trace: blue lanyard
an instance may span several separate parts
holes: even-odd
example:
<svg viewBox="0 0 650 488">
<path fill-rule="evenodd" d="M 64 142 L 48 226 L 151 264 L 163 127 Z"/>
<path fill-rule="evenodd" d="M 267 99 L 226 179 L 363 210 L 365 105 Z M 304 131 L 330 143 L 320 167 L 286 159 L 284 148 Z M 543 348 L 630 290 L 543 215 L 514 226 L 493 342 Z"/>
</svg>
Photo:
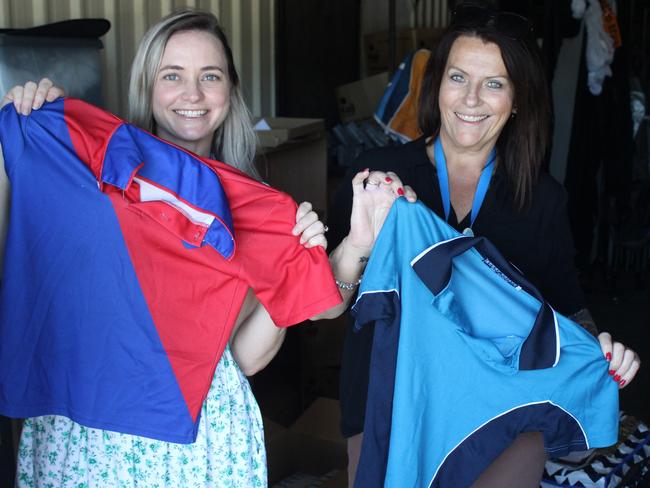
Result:
<svg viewBox="0 0 650 488">
<path fill-rule="evenodd" d="M 445 156 L 439 137 L 437 137 L 434 144 L 434 154 L 444 212 L 445 212 L 445 220 L 448 221 L 451 208 L 448 176 Z M 496 157 L 496 150 L 494 147 L 488 156 L 488 160 L 481 173 L 474 197 L 470 219 L 470 229 L 473 224 L 479 212 L 487 192 L 494 167 L 494 161 Z"/>
</svg>

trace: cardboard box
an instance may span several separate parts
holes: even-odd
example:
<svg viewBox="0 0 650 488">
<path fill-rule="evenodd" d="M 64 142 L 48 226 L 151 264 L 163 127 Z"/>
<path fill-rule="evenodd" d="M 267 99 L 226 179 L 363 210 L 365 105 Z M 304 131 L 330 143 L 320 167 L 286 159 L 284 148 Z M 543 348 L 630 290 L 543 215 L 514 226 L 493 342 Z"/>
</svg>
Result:
<svg viewBox="0 0 650 488">
<path fill-rule="evenodd" d="M 303 326 L 299 329 L 300 335 L 300 376 L 301 394 L 305 401 L 319 397 L 338 398 L 339 393 L 341 362 L 343 346 L 349 322 L 349 316 L 345 314 L 335 319 L 318 321 Z"/>
<path fill-rule="evenodd" d="M 263 145 L 257 150 L 256 165 L 264 181 L 273 187 L 288 193 L 298 203 L 305 201 L 310 201 L 321 219 L 326 219 L 327 201 L 327 150 L 323 119 L 273 118 L 264 118 L 272 130 L 256 132 Z"/>
<path fill-rule="evenodd" d="M 389 73 L 386 71 L 349 84 L 339 86 L 336 90 L 339 115 L 341 122 L 346 122 L 366 119 L 372 117 L 387 86 L 389 81 Z"/>
<path fill-rule="evenodd" d="M 328 475 L 328 481 L 323 485 L 331 488 L 347 486 L 347 477 L 342 474 L 346 472 L 347 460 L 347 445 L 339 430 L 339 421 L 340 417 L 338 401 L 319 397 L 301 416 L 297 421 L 287 429 L 266 418 L 264 420 L 269 477 L 269 486 L 298 473 L 320 476 Z"/>
<path fill-rule="evenodd" d="M 423 48 L 434 50 L 443 32 L 443 29 L 425 28 L 409 28 L 396 31 L 395 45 L 396 55 L 395 62 L 397 66 L 410 52 Z M 389 41 L 388 30 L 369 34 L 364 36 L 364 52 L 366 71 L 368 75 L 379 73 L 390 69 L 389 50 Z"/>
<path fill-rule="evenodd" d="M 260 144 L 264 148 L 273 148 L 288 142 L 297 142 L 309 139 L 316 139 L 324 137 L 325 127 L 323 119 L 298 118 L 280 117 L 263 117 L 255 122 L 256 131 Z M 260 127 L 269 127 L 262 129 Z"/>
<path fill-rule="evenodd" d="M 289 429 L 293 432 L 306 435 L 318 439 L 328 441 L 341 446 L 346 446 L 346 440 L 340 432 L 340 411 L 339 402 L 333 399 L 321 397 L 315 400 L 295 422 Z"/>
</svg>

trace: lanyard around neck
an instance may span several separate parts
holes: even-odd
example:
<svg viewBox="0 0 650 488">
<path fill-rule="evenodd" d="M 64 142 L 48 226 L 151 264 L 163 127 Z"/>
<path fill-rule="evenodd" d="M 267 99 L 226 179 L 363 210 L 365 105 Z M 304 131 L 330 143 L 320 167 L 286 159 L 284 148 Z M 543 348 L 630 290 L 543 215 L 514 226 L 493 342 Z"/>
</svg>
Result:
<svg viewBox="0 0 650 488">
<path fill-rule="evenodd" d="M 434 142 L 434 155 L 444 212 L 446 221 L 449 221 L 450 210 L 451 206 L 448 175 L 445 156 L 439 135 Z M 470 229 L 473 224 L 479 212 L 488 189 L 490 180 L 493 172 L 497 149 L 493 148 L 483 169 L 475 192 L 470 219 Z"/>
</svg>

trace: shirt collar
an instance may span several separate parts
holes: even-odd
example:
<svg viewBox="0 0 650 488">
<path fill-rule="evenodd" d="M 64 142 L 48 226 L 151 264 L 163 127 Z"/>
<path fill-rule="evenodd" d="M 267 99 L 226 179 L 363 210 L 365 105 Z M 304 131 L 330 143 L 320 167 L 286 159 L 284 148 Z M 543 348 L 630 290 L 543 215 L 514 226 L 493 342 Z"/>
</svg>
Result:
<svg viewBox="0 0 650 488">
<path fill-rule="evenodd" d="M 483 258 L 488 260 L 491 266 L 505 279 L 515 286 L 522 289 L 537 299 L 542 304 L 527 337 L 523 342 L 520 349 L 517 367 L 520 370 L 542 369 L 556 366 L 560 355 L 559 338 L 557 318 L 555 312 L 543 298 L 538 290 L 513 266 L 504 258 L 488 240 L 483 237 L 468 237 L 460 235 L 454 238 L 436 244 L 424 251 L 413 260 L 411 264 L 415 272 L 429 290 L 435 295 L 443 291 L 449 282 L 453 268 L 451 260 L 472 248 L 476 249 Z"/>
<path fill-rule="evenodd" d="M 165 142 L 142 130 L 128 124 L 119 125 L 112 135 L 104 153 L 100 185 L 109 184 L 137 197 L 140 209 L 173 232 L 190 246 L 210 245 L 228 260 L 234 255 L 235 247 L 234 231 L 229 203 L 219 177 L 215 171 L 192 154 Z M 161 203 L 171 209 L 168 215 L 160 212 Z M 141 190 L 133 193 L 134 180 Z"/>
</svg>

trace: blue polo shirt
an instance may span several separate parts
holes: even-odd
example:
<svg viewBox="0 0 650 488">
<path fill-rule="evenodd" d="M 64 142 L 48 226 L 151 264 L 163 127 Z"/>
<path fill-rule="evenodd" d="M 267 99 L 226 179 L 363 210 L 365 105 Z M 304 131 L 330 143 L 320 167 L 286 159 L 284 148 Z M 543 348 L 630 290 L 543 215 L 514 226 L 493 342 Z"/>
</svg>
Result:
<svg viewBox="0 0 650 488">
<path fill-rule="evenodd" d="M 421 203 L 413 204 L 399 198 L 389 215 L 374 248 L 353 310 L 357 328 L 375 326 L 363 446 L 355 486 L 410 486 L 468 487 L 520 432 L 542 431 L 549 456 L 560 456 L 572 451 L 615 444 L 618 431 L 618 388 L 608 375 L 608 365 L 596 340 L 582 328 L 553 310 L 530 282 L 484 238 L 466 237 L 454 230 Z"/>
</svg>

